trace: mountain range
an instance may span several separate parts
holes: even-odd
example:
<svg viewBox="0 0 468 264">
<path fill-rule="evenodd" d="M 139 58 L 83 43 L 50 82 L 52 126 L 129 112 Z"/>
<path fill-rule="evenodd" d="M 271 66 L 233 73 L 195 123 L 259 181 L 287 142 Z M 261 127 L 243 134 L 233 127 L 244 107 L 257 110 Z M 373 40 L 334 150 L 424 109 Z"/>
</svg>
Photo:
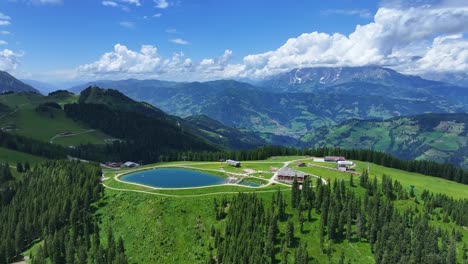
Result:
<svg viewBox="0 0 468 264">
<path fill-rule="evenodd" d="M 404 75 L 387 68 L 368 66 L 369 67 L 315 68 L 297 69 L 270 77 L 254 84 L 230 80 L 223 80 L 203 82 L 178 82 L 155 80 L 143 80 L 97 81 L 73 87 L 70 91 L 82 94 L 74 99 L 82 111 L 93 108 L 89 115 L 97 112 L 116 116 L 133 113 L 157 122 L 166 133 L 173 128 L 189 138 L 195 145 L 222 149 L 251 148 L 267 144 L 272 144 L 305 147 L 336 146 L 347 148 L 368 148 L 387 152 L 406 159 L 428 159 L 455 164 L 463 167 L 467 167 L 466 154 L 466 115 L 453 113 L 468 113 L 468 88 L 414 76 Z M 95 119 L 75 113 L 75 118 L 93 128 L 104 129 L 104 133 L 120 138 L 126 130 L 122 127 L 105 130 Z M 449 130 L 440 130 L 447 126 L 454 126 L 461 131 Z M 150 124 L 140 116 L 142 124 Z"/>
<path fill-rule="evenodd" d="M 370 67 L 317 68 L 298 69 L 271 77 L 255 85 L 231 80 L 224 80 L 205 82 L 178 83 L 153 80 L 143 80 L 99 81 L 74 87 L 70 91 L 77 92 L 94 83 L 100 87 L 116 89 L 134 99 L 147 102 L 173 115 L 184 117 L 195 115 L 205 115 L 226 125 L 233 127 L 297 138 L 309 131 L 324 126 L 335 125 L 350 119 L 383 119 L 399 116 L 420 114 L 432 112 L 437 113 L 468 112 L 468 88 L 435 81 L 431 81 L 415 76 L 404 75 L 388 68 Z"/>
</svg>

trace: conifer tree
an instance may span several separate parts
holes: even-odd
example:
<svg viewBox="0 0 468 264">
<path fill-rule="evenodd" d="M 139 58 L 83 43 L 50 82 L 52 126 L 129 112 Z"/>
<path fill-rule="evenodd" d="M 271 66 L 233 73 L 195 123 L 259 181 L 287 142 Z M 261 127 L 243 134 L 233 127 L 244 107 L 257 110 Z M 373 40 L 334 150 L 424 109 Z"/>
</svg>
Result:
<svg viewBox="0 0 468 264">
<path fill-rule="evenodd" d="M 293 246 L 294 238 L 294 226 L 292 222 L 290 220 L 287 224 L 286 231 L 285 233 L 287 245 L 289 248 Z"/>
<path fill-rule="evenodd" d="M 293 183 L 292 184 L 291 201 L 292 208 L 296 208 L 298 206 L 298 202 L 300 198 L 299 183 L 298 185 L 297 177 L 294 177 Z"/>
</svg>

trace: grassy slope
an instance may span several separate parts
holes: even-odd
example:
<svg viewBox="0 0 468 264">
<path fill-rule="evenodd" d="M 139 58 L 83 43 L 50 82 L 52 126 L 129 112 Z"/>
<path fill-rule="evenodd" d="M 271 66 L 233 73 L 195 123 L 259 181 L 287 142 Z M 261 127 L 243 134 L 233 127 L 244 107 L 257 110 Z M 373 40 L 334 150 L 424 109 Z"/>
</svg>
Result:
<svg viewBox="0 0 468 264">
<path fill-rule="evenodd" d="M 397 180 L 409 189 L 409 185 L 414 185 L 416 194 L 420 193 L 425 189 L 426 189 L 434 193 L 441 193 L 457 198 L 464 198 L 468 199 L 468 186 L 440 178 L 428 176 L 422 174 L 403 171 L 402 170 L 394 169 L 370 163 L 370 176 L 372 179 L 375 175 L 379 181 L 380 181 L 383 174 Z M 325 169 L 313 167 L 305 167 L 301 168 L 295 167 L 295 169 L 311 173 L 320 176 L 333 182 L 336 179 L 344 179 L 345 181 L 349 181 L 350 175 L 342 172 L 332 171 Z M 367 163 L 365 162 L 356 161 L 357 166 L 356 171 L 360 172 L 365 168 L 367 168 Z M 359 180 L 357 176 L 354 176 L 354 182 L 358 183 Z M 319 163 L 313 163 L 325 166 Z"/>
<path fill-rule="evenodd" d="M 339 125 L 326 128 L 322 128 L 312 132 L 307 133 L 301 140 L 304 146 L 309 146 L 321 147 L 325 146 L 332 147 L 338 146 L 344 148 L 357 148 L 372 149 L 386 152 L 407 159 L 426 159 L 451 163 L 468 168 L 468 159 L 466 154 L 468 150 L 468 115 L 464 114 L 428 114 L 422 115 L 389 119 L 384 121 L 374 121 L 352 120 Z"/>
<path fill-rule="evenodd" d="M 10 165 L 17 166 L 15 165 L 19 162 L 23 163 L 28 161 L 31 165 L 32 164 L 38 163 L 46 160 L 47 159 L 38 156 L 34 156 L 26 153 L 16 151 L 0 147 L 0 162 L 3 163 L 9 163 Z"/>
<path fill-rule="evenodd" d="M 209 253 L 208 249 L 214 242 L 210 235 L 210 229 L 212 225 L 219 228 L 224 223 L 215 221 L 213 206 L 213 199 L 234 194 L 218 194 L 195 197 L 163 197 L 155 195 L 127 192 L 123 192 L 106 189 L 104 201 L 96 212 L 101 218 L 101 230 L 106 230 L 107 226 L 112 226 L 117 235 L 124 238 L 128 256 L 131 263 L 204 263 Z M 440 179 L 383 167 L 371 164 L 371 175 L 375 175 L 379 178 L 384 173 L 397 179 L 405 185 L 415 184 L 417 196 L 422 189 L 426 188 L 433 192 L 441 192 L 457 198 L 468 198 L 468 186 Z M 332 263 L 337 263 L 342 249 L 351 263 L 373 263 L 374 259 L 366 242 L 349 243 L 345 241 L 334 246 L 335 252 L 332 259 Z M 183 195 L 204 194 L 222 192 L 252 191 L 248 188 L 227 186 L 189 190 L 151 190 L 147 188 L 117 182 L 110 178 L 104 182 L 114 187 L 137 190 L 144 190 L 156 193 Z M 297 229 L 294 235 L 309 244 L 309 254 L 320 263 L 328 263 L 328 256 L 320 254 L 319 243 L 319 217 L 314 213 L 312 222 L 306 222 L 304 227 L 305 233 L 301 235 Z M 323 169 L 307 168 L 300 168 L 331 180 L 342 177 L 348 183 L 349 176 Z M 265 169 L 272 160 L 255 162 L 243 162 L 244 166 L 260 170 Z M 207 169 L 219 168 L 220 164 L 215 162 L 202 165 L 192 165 L 200 162 L 192 162 L 191 166 Z M 410 200 L 397 202 L 397 207 L 416 206 L 423 207 Z M 276 162 L 297 159 L 302 157 L 278 157 L 272 161 Z M 257 193 L 268 202 L 274 193 Z M 442 225 L 437 221 L 432 223 L 450 229 L 455 226 L 451 223 Z M 468 230 L 457 228 L 464 234 L 464 242 L 468 242 Z M 284 233 L 286 222 L 279 224 L 280 231 Z M 359 170 L 368 165 L 365 163 L 357 162 Z M 297 223 L 296 215 L 288 207 L 289 213 Z M 357 193 L 363 193 L 363 189 L 359 187 L 353 187 Z M 265 189 L 275 191 L 280 186 L 272 186 Z M 186 164 L 188 162 L 166 163 L 165 165 Z M 290 192 L 286 190 L 283 193 L 289 201 Z M 290 258 L 291 262 L 294 249 L 290 250 Z M 112 177 L 113 172 L 108 172 L 105 176 Z M 354 183 L 358 183 L 357 176 Z"/>
<path fill-rule="evenodd" d="M 91 133 L 82 133 L 91 130 L 86 126 L 76 122 L 66 117 L 64 112 L 57 109 L 53 109 L 49 112 L 45 113 L 39 113 L 35 111 L 36 106 L 42 103 L 53 101 L 63 105 L 77 100 L 77 96 L 59 97 L 47 97 L 31 94 L 9 94 L 0 96 L 0 101 L 11 107 L 15 112 L 0 119 L 0 127 L 11 126 L 17 127 L 12 132 L 25 136 L 49 142 L 55 135 L 66 131 L 78 134 L 74 136 L 59 138 L 54 139 L 54 143 L 66 146 L 90 143 L 95 144 L 104 144 L 104 138 L 111 138 L 98 130 Z"/>
</svg>

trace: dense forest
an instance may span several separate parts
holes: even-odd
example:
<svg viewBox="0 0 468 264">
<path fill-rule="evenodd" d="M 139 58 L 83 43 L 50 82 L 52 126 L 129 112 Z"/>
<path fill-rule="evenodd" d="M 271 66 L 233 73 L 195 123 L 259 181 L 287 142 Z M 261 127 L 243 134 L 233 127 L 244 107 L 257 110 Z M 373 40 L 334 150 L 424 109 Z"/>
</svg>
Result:
<svg viewBox="0 0 468 264">
<path fill-rule="evenodd" d="M 39 156 L 52 159 L 61 159 L 66 157 L 67 151 L 64 147 L 59 146 L 51 144 L 37 140 L 22 136 L 0 131 L 0 146 L 6 148 Z"/>
<path fill-rule="evenodd" d="M 124 141 L 107 147 L 106 153 L 135 160 L 147 162 L 153 162 L 158 161 L 160 156 L 171 151 L 182 151 L 186 150 L 197 151 L 205 150 L 214 151 L 216 148 L 203 140 L 184 130 L 161 119 L 149 117 L 143 114 L 112 109 L 103 104 L 67 104 L 64 108 L 66 114 L 74 120 L 78 120 L 87 124 L 93 128 L 99 129 L 108 134 Z"/>
<path fill-rule="evenodd" d="M 28 247 L 40 241 L 40 245 L 36 254 L 32 255 L 32 263 L 126 263 L 123 241 L 113 237 L 112 229 L 107 231 L 107 245 L 101 244 L 99 236 L 100 232 L 94 212 L 94 204 L 103 196 L 103 188 L 100 183 L 101 171 L 100 166 L 68 161 L 48 161 L 26 172 L 20 180 L 5 182 L 0 189 L 0 249 L 0 263 L 10 263 L 15 259 Z M 3 172 L 0 172 L 1 177 L 5 177 Z"/>
<path fill-rule="evenodd" d="M 399 263 L 457 263 L 457 251 L 456 244 L 461 242 L 462 234 L 458 230 L 431 224 L 432 221 L 452 222 L 459 226 L 468 226 L 468 200 L 455 200 L 444 195 L 435 195 L 425 191 L 422 196 L 423 210 L 417 208 L 420 203 L 411 191 L 404 189 L 400 183 L 384 175 L 382 184 L 377 184 L 377 179 L 370 179 L 365 171 L 356 186 L 351 180 L 352 186 L 347 186 L 344 181 L 336 181 L 325 186 L 319 178 L 315 184 L 317 188 L 311 188 L 311 183 L 306 181 L 300 190 L 297 181 L 293 182 L 291 200 L 285 199 L 279 190 L 273 198 L 271 204 L 266 203 L 254 194 L 240 194 L 231 199 L 215 200 L 214 210 L 219 221 L 225 221 L 221 228 L 213 231 L 214 249 L 207 263 L 292 263 L 309 263 L 315 260 L 307 254 L 307 246 L 320 247 L 321 252 L 330 258 L 335 251 L 334 245 L 346 240 L 351 244 L 359 241 L 368 242 L 376 263 L 390 264 Z M 304 233 L 303 226 L 306 221 L 320 221 L 320 245 L 307 245 L 294 234 Z M 404 209 L 396 209 L 395 201 L 402 201 L 412 199 L 417 203 Z M 465 244 L 459 254 L 464 263 L 468 263 L 468 251 Z M 357 190 L 361 187 L 365 189 L 365 195 L 359 195 Z M 340 263 L 347 263 L 343 253 L 340 258 Z"/>
</svg>

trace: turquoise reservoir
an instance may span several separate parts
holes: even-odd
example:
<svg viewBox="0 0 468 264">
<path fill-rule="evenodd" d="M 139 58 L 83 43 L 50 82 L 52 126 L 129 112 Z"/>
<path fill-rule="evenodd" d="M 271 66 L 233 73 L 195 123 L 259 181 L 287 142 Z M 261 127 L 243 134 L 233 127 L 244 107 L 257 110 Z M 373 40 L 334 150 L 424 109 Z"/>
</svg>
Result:
<svg viewBox="0 0 468 264">
<path fill-rule="evenodd" d="M 179 188 L 198 187 L 214 185 L 224 184 L 225 179 L 221 177 L 198 171 L 186 169 L 172 168 L 161 168 L 159 169 L 147 170 L 124 175 L 121 179 L 128 182 L 141 184 L 154 187 L 165 188 Z"/>
</svg>

